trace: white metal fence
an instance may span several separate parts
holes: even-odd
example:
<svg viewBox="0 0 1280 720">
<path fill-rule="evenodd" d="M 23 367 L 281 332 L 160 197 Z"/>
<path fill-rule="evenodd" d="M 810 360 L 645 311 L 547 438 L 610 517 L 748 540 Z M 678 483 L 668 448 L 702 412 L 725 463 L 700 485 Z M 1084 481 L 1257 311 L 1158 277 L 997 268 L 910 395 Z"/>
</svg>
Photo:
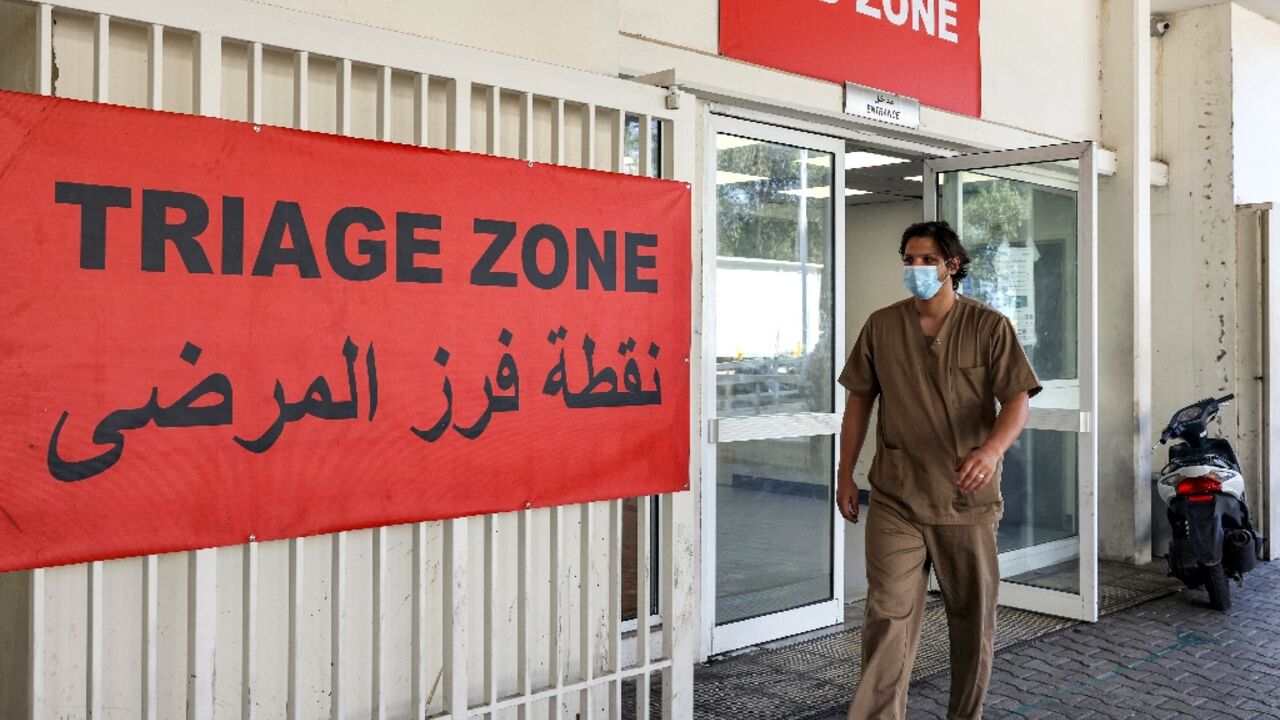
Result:
<svg viewBox="0 0 1280 720">
<path fill-rule="evenodd" d="M 697 632 L 694 615 L 696 510 L 691 492 L 644 501 L 613 501 L 47 569 L 0 575 L 0 715 L 6 718 L 290 718 L 648 718 L 659 700 L 650 696 L 651 682 L 660 678 L 662 717 L 692 717 L 692 670 Z M 601 169 L 693 181 L 694 111 L 667 108 L 665 90 L 238 0 L 68 0 L 54 4 L 0 0 L 0 86 L 70 97 Z M 691 353 L 692 398 L 699 397 L 698 353 Z M 623 623 L 624 606 L 638 608 L 641 622 Z M 655 589 L 660 613 L 645 622 Z M 690 453 L 690 478 L 698 475 L 698 453 Z M 696 408 L 690 431 L 698 448 Z"/>
</svg>

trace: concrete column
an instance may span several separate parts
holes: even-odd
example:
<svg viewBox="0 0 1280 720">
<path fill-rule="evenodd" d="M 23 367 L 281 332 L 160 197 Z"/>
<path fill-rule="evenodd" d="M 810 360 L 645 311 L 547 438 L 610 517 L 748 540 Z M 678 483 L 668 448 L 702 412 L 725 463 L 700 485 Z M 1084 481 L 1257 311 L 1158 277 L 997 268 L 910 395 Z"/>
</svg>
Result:
<svg viewBox="0 0 1280 720">
<path fill-rule="evenodd" d="M 1150 560 L 1151 508 L 1150 504 L 1151 446 L 1152 339 L 1151 268 L 1152 42 L 1150 35 L 1150 0 L 1104 0 L 1102 7 L 1102 143 L 1117 153 L 1117 173 L 1101 183 L 1099 197 L 1099 401 L 1099 503 L 1100 553 L 1103 558 L 1142 563 Z"/>
<path fill-rule="evenodd" d="M 1237 296 L 1239 282 L 1233 168 L 1233 124 L 1232 27 L 1233 3 L 1222 3 L 1172 15 L 1172 29 L 1158 42 L 1158 152 L 1169 167 L 1169 185 L 1153 196 L 1152 298 L 1153 387 L 1152 418 L 1161 427 L 1178 408 L 1203 398 L 1238 391 L 1239 330 Z M 1226 407 L 1210 432 L 1221 433 L 1234 444 L 1238 442 L 1239 404 Z M 1167 453 L 1163 448 L 1155 453 L 1158 464 L 1166 459 Z"/>
</svg>

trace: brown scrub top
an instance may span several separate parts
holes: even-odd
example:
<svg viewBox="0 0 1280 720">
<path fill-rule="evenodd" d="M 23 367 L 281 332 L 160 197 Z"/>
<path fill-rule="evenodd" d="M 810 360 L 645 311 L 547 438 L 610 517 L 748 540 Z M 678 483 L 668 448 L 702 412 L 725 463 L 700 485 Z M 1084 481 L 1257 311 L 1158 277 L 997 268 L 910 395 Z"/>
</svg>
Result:
<svg viewBox="0 0 1280 720">
<path fill-rule="evenodd" d="M 869 478 L 875 502 L 890 504 L 907 518 L 923 524 L 973 524 L 999 521 L 1004 510 L 1000 490 L 1001 461 L 987 486 L 971 494 L 960 493 L 955 484 L 956 470 L 965 457 L 985 441 L 995 425 L 997 400 L 1003 401 L 1025 391 L 1032 397 L 1042 389 L 1008 319 L 995 309 L 960 295 L 934 340 L 925 338 L 912 298 L 878 310 L 868 319 L 839 377 L 839 383 L 852 393 L 866 398 L 880 397 L 875 454 Z"/>
</svg>

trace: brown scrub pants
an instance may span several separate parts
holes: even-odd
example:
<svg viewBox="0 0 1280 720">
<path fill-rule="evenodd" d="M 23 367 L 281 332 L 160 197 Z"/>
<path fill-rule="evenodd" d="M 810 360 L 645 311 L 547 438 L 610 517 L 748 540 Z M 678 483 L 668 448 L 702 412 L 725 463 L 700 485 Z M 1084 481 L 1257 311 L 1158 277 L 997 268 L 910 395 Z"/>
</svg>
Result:
<svg viewBox="0 0 1280 720">
<path fill-rule="evenodd" d="M 927 561 L 932 563 L 943 597 L 950 635 L 951 683 L 948 720 L 980 719 L 991 671 L 999 574 L 997 560 L 996 523 L 964 525 L 920 525 L 905 519 L 898 511 L 873 501 L 868 511 L 865 548 L 869 590 L 862 633 L 862 675 L 848 714 L 849 720 L 905 719 L 908 687 L 921 633 L 928 578 Z"/>
</svg>

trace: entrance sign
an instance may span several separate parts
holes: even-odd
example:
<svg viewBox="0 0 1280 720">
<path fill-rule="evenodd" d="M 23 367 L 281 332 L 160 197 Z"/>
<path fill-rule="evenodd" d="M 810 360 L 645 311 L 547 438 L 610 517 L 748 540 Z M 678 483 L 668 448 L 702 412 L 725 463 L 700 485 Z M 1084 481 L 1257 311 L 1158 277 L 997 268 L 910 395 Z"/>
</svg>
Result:
<svg viewBox="0 0 1280 720">
<path fill-rule="evenodd" d="M 981 111 L 981 79 L 980 0 L 788 0 L 784 2 L 761 2 L 757 0 L 720 0 L 720 51 L 724 56 L 837 83 L 850 82 L 915 98 L 926 105 L 977 117 Z"/>
<path fill-rule="evenodd" d="M 0 295 L 0 378 L 7 388 L 0 429 L 0 571 L 282 538 L 367 527 L 683 490 L 689 481 L 690 189 L 679 183 L 0 91 L 0 265 L 7 274 Z"/>
<path fill-rule="evenodd" d="M 845 83 L 845 113 L 858 117 L 918 129 L 920 122 L 920 104 L 915 99 L 884 92 L 850 83 Z"/>
</svg>

